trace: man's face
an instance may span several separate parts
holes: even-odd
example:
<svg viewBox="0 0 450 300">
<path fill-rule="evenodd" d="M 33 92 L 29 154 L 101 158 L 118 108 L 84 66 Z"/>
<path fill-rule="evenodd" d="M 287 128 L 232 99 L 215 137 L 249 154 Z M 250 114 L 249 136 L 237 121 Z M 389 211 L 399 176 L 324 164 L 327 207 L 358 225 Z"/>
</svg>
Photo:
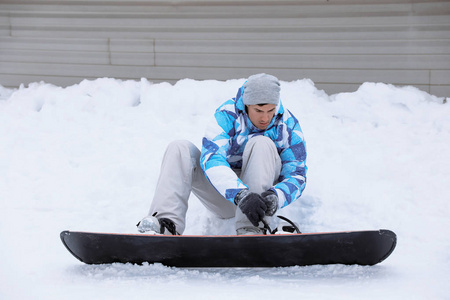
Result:
<svg viewBox="0 0 450 300">
<path fill-rule="evenodd" d="M 252 122 L 254 126 L 261 130 L 265 130 L 271 122 L 271 121 L 274 116 L 276 108 L 276 104 L 266 104 L 264 105 L 247 105 L 247 110 L 250 121 Z"/>
</svg>

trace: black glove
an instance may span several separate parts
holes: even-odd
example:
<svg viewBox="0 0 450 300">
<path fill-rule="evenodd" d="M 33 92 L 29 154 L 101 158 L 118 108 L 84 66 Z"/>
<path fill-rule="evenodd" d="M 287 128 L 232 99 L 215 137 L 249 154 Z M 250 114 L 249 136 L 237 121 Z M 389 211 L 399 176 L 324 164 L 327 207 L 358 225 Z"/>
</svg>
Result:
<svg viewBox="0 0 450 300">
<path fill-rule="evenodd" d="M 254 226 L 258 226 L 259 222 L 263 220 L 267 207 L 263 199 L 259 194 L 250 192 L 246 188 L 236 195 L 235 202 L 241 210 L 247 217 Z"/>
<path fill-rule="evenodd" d="M 267 208 L 264 213 L 268 216 L 273 216 L 277 210 L 278 208 L 278 198 L 275 192 L 271 190 L 269 190 L 267 191 L 262 193 L 261 196 Z"/>
</svg>

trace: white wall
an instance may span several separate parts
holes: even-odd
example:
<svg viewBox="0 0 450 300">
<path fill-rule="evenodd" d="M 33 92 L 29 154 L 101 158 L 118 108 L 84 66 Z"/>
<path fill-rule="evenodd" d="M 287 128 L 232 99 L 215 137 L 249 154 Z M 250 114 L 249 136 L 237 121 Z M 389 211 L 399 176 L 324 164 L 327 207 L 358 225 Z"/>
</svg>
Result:
<svg viewBox="0 0 450 300">
<path fill-rule="evenodd" d="M 438 96 L 450 96 L 450 1 L 416 1 L 412 0 L 382 1 L 371 0 L 261 1 L 209 1 L 187 0 L 171 1 L 67 0 L 63 1 L 41 0 L 0 0 L 0 84 L 9 87 L 36 81 L 43 81 L 64 86 L 77 83 L 85 78 L 112 77 L 126 79 L 138 79 L 145 77 L 152 81 L 175 81 L 183 78 L 224 80 L 231 78 L 243 78 L 258 72 L 272 73 L 283 80 L 310 78 L 321 88 L 330 93 L 354 90 L 365 81 L 392 83 L 396 85 L 413 85 Z"/>
</svg>

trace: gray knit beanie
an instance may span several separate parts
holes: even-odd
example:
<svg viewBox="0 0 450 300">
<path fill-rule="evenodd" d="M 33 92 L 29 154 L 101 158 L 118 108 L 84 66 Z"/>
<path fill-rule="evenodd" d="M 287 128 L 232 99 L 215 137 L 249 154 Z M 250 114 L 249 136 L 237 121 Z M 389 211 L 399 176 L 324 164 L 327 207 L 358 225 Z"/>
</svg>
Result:
<svg viewBox="0 0 450 300">
<path fill-rule="evenodd" d="M 261 73 L 249 77 L 243 87 L 244 87 L 243 101 L 245 105 L 269 104 L 273 104 L 278 105 L 280 98 L 280 84 L 277 78 L 271 75 Z"/>
</svg>

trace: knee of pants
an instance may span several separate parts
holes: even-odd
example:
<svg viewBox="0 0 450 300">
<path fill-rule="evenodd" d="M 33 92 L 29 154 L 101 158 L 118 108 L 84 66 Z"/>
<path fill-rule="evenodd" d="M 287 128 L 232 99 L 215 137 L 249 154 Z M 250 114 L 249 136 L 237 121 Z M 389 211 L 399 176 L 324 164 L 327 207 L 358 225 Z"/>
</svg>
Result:
<svg viewBox="0 0 450 300">
<path fill-rule="evenodd" d="M 176 140 L 174 141 L 173 141 L 168 145 L 166 150 L 166 154 L 174 155 L 178 156 L 184 160 L 189 158 L 191 163 L 193 167 L 196 167 L 199 161 L 200 157 L 200 150 L 191 142 L 187 140 Z"/>
<path fill-rule="evenodd" d="M 264 189 L 266 184 L 273 185 L 279 177 L 282 166 L 281 160 L 274 142 L 269 137 L 259 136 L 249 140 L 245 148 L 242 159 L 243 161 L 240 178 L 248 185 L 252 185 L 254 189 L 257 182 L 259 183 L 256 186 L 264 182 Z M 259 186 L 256 190 L 260 190 Z"/>
<path fill-rule="evenodd" d="M 176 141 L 172 141 L 167 147 L 167 151 L 177 151 L 183 153 L 189 153 L 191 157 L 193 157 L 200 156 L 200 152 L 196 146 L 191 142 L 187 140 L 174 140 Z"/>
<path fill-rule="evenodd" d="M 192 143 L 190 141 L 186 140 L 175 140 L 171 142 L 170 142 L 168 146 L 166 147 L 169 149 L 175 148 L 176 149 L 189 148 Z"/>
<path fill-rule="evenodd" d="M 268 150 L 274 153 L 278 154 L 274 141 L 269 138 L 265 136 L 257 136 L 250 139 L 245 147 L 244 154 L 253 151 L 253 147 L 256 151 L 257 149 L 264 150 Z"/>
</svg>

